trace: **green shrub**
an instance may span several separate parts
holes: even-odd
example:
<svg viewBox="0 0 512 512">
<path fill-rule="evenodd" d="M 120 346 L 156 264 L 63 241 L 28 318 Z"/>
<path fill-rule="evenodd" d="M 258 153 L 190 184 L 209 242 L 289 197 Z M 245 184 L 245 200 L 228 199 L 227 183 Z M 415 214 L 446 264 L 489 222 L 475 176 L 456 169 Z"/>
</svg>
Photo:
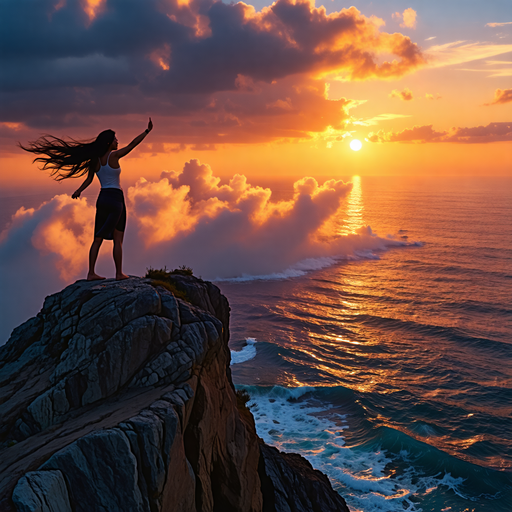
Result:
<svg viewBox="0 0 512 512">
<path fill-rule="evenodd" d="M 169 279 L 171 275 L 176 275 L 193 276 L 193 269 L 185 265 L 181 265 L 176 269 L 168 271 L 165 265 L 163 269 L 153 269 L 152 267 L 146 268 L 146 273 L 145 277 L 155 279 L 161 280 L 165 280 Z"/>
<path fill-rule="evenodd" d="M 150 267 L 146 269 L 145 278 L 150 278 L 153 287 L 161 286 L 165 288 L 175 295 L 175 297 L 182 299 L 188 302 L 190 302 L 185 292 L 177 288 L 176 283 L 173 279 L 173 275 L 192 275 L 192 269 L 183 265 L 178 269 L 169 272 L 165 266 L 163 269 L 154 269 Z"/>
<path fill-rule="evenodd" d="M 170 274 L 170 273 L 165 266 L 163 269 L 154 269 L 152 267 L 146 268 L 146 273 L 144 277 L 147 278 L 155 279 L 160 280 L 165 280 L 169 278 Z"/>
<path fill-rule="evenodd" d="M 193 275 L 193 271 L 191 267 L 184 265 L 182 265 L 178 267 L 178 268 L 171 272 L 171 273 L 175 274 L 192 276 Z"/>
</svg>

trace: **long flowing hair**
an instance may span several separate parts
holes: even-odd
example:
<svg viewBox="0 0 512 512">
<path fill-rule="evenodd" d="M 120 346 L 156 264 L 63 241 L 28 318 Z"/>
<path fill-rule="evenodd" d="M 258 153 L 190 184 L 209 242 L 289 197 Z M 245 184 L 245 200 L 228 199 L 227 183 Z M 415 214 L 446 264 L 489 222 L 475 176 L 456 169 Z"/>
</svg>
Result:
<svg viewBox="0 0 512 512">
<path fill-rule="evenodd" d="M 50 174 L 57 182 L 69 178 L 82 176 L 94 168 L 97 163 L 99 158 L 105 154 L 115 137 L 115 132 L 109 129 L 102 132 L 94 140 L 86 141 L 77 141 L 73 139 L 66 141 L 60 138 L 49 135 L 44 135 L 35 141 L 29 142 L 27 146 L 17 143 L 24 150 L 39 155 L 43 155 L 34 159 L 33 162 L 43 162 L 42 170 L 50 169 Z"/>
</svg>

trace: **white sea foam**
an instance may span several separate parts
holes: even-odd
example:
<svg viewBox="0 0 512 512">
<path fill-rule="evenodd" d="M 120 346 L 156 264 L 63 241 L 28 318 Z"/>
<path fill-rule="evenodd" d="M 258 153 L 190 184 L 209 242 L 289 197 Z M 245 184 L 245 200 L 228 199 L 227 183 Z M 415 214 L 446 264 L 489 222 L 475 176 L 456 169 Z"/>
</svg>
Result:
<svg viewBox="0 0 512 512">
<path fill-rule="evenodd" d="M 289 269 L 282 272 L 274 273 L 270 274 L 258 275 L 251 275 L 243 273 L 242 275 L 237 277 L 221 278 L 218 277 L 214 279 L 214 282 L 245 282 L 263 280 L 279 280 L 297 277 L 301 277 L 307 273 L 305 271 Z"/>
<path fill-rule="evenodd" d="M 310 272 L 330 267 L 344 260 L 361 259 L 366 256 L 354 256 L 349 256 L 308 258 L 298 262 L 284 271 L 270 274 L 260 275 L 256 275 L 242 274 L 242 276 L 227 278 L 218 278 L 214 281 L 221 282 L 225 281 L 230 282 L 244 282 L 260 280 L 279 280 L 300 277 Z"/>
<path fill-rule="evenodd" d="M 311 258 L 307 258 L 296 263 L 284 271 L 265 274 L 256 275 L 244 273 L 242 275 L 233 277 L 218 277 L 213 280 L 216 282 L 246 282 L 262 280 L 280 280 L 301 277 L 311 272 L 321 270 L 346 261 L 375 260 L 380 259 L 379 252 L 385 251 L 391 248 L 410 247 L 415 247 L 422 246 L 423 242 L 407 242 L 391 238 L 387 239 L 380 239 L 383 245 L 378 249 L 354 249 L 352 253 L 342 254 L 334 256 L 324 256 Z M 370 226 L 366 226 L 364 229 L 368 230 L 372 237 L 377 239 L 378 237 L 371 232 Z"/>
<path fill-rule="evenodd" d="M 250 338 L 246 338 L 246 346 L 241 349 L 243 350 L 237 351 L 231 351 L 231 365 L 245 362 L 252 359 L 256 356 L 256 349 L 255 345 L 258 341 L 254 338 Z"/>
<path fill-rule="evenodd" d="M 419 475 L 412 464 L 407 470 L 390 475 L 384 468 L 394 460 L 384 451 L 369 451 L 346 447 L 342 431 L 348 427 L 345 415 L 339 413 L 331 406 L 315 398 L 315 388 L 308 387 L 288 388 L 277 386 L 270 388 L 247 386 L 241 386 L 249 392 L 251 399 L 248 404 L 254 416 L 258 435 L 268 444 L 287 452 L 298 452 L 310 461 L 313 466 L 328 475 L 335 489 L 341 492 L 353 512 L 418 512 L 422 509 L 410 497 L 420 494 L 427 494 L 441 486 L 448 487 L 457 493 L 463 481 L 448 474 L 432 476 Z M 408 452 L 404 449 L 398 457 L 408 465 Z"/>
</svg>

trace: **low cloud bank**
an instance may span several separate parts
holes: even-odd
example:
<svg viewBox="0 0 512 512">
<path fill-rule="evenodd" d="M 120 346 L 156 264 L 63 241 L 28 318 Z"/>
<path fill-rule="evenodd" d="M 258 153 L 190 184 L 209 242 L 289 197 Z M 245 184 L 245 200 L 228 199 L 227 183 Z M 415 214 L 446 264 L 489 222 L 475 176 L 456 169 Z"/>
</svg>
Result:
<svg viewBox="0 0 512 512">
<path fill-rule="evenodd" d="M 163 172 L 160 180 L 152 182 L 141 179 L 126 191 L 128 223 L 124 247 L 124 269 L 128 274 L 143 275 L 147 267 L 176 267 L 184 264 L 192 267 L 196 275 L 210 280 L 236 278 L 250 279 L 259 276 L 293 276 L 331 264 L 341 258 L 351 259 L 365 251 L 370 256 L 372 251 L 405 243 L 375 236 L 368 226 L 349 236 L 339 236 L 338 212 L 344 208 L 343 200 L 352 188 L 352 184 L 333 179 L 320 184 L 313 178 L 307 177 L 295 182 L 291 200 L 273 202 L 271 189 L 250 185 L 244 175 L 237 174 L 228 183 L 222 185 L 209 166 L 192 159 L 181 172 Z M 93 234 L 94 207 L 86 199 L 74 200 L 64 195 L 58 195 L 36 209 L 21 209 L 13 216 L 11 224 L 0 236 L 0 287 L 2 291 L 0 302 L 0 343 L 5 342 L 13 328 L 38 311 L 45 296 L 86 275 L 88 251 Z M 108 276 L 114 275 L 110 242 L 105 242 L 100 252 L 97 268 L 98 273 Z"/>
<path fill-rule="evenodd" d="M 497 122 L 491 123 L 486 126 L 468 127 L 454 127 L 447 131 L 437 131 L 430 125 L 416 126 L 402 130 L 397 132 L 381 130 L 377 132 L 369 132 L 367 140 L 371 142 L 383 143 L 394 142 L 417 143 L 431 143 L 446 142 L 468 144 L 508 141 L 512 140 L 512 122 Z"/>
</svg>

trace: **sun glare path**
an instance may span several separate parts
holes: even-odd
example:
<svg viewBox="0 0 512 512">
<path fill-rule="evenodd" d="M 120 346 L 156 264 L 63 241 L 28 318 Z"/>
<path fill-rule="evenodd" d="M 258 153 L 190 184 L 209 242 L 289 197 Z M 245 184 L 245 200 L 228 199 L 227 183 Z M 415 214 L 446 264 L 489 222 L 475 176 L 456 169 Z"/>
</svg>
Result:
<svg viewBox="0 0 512 512">
<path fill-rule="evenodd" d="M 360 176 L 353 176 L 351 180 L 353 185 L 352 189 L 347 197 L 345 217 L 343 220 L 343 226 L 341 230 L 341 234 L 346 235 L 356 233 L 364 224 L 363 216 L 364 210 L 364 206 L 362 194 L 361 181 Z"/>
<path fill-rule="evenodd" d="M 355 151 L 359 151 L 362 147 L 362 144 L 360 140 L 356 139 L 355 139 L 350 142 L 350 148 Z"/>
</svg>

